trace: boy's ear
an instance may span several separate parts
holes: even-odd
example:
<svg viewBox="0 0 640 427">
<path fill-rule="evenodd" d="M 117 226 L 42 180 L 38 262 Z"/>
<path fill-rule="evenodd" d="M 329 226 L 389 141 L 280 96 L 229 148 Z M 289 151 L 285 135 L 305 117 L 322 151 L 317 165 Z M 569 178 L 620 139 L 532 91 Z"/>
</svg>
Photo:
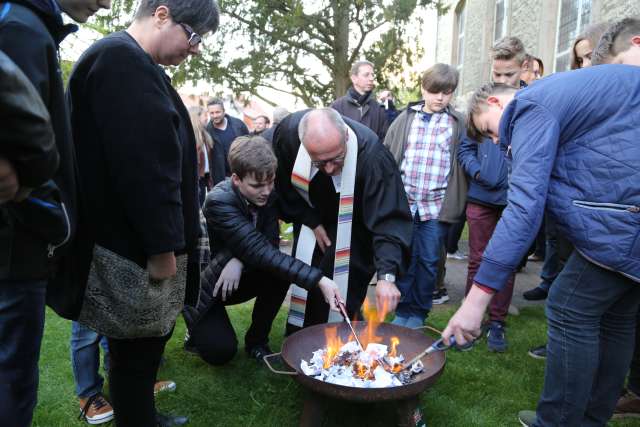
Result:
<svg viewBox="0 0 640 427">
<path fill-rule="evenodd" d="M 501 102 L 499 98 L 493 95 L 492 95 L 488 97 L 486 101 L 489 106 L 493 105 L 500 106 L 501 104 Z"/>
<path fill-rule="evenodd" d="M 242 179 L 235 173 L 232 173 L 231 178 L 232 183 L 237 186 L 241 183 Z"/>
</svg>

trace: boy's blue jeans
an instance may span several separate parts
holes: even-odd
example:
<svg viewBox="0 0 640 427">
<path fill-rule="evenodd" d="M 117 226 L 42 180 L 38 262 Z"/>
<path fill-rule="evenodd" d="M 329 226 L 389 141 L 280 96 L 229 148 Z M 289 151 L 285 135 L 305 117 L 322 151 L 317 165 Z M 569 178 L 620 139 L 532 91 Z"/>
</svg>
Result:
<svg viewBox="0 0 640 427">
<path fill-rule="evenodd" d="M 396 310 L 396 315 L 402 317 L 420 317 L 424 319 L 431 309 L 434 290 L 438 274 L 438 266 L 444 245 L 449 225 L 436 220 L 420 221 L 418 214 L 414 218 L 411 262 L 407 274 L 398 281 L 398 288 L 401 293 L 401 300 Z"/>
<path fill-rule="evenodd" d="M 80 398 L 88 398 L 102 392 L 104 381 L 103 377 L 99 374 L 100 360 L 100 344 L 104 351 L 104 362 L 103 367 L 105 371 L 108 371 L 108 348 L 106 338 L 98 334 L 94 331 L 77 322 L 72 322 L 72 330 L 70 342 L 72 366 L 76 389 L 75 388 L 76 395 Z"/>
</svg>

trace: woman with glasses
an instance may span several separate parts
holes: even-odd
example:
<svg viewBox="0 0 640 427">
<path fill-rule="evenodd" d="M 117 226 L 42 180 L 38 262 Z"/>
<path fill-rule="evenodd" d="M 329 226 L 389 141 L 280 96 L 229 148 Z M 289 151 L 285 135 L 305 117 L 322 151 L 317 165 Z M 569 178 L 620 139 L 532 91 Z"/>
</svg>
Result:
<svg viewBox="0 0 640 427">
<path fill-rule="evenodd" d="M 199 54 L 201 35 L 217 30 L 220 10 L 214 0 L 142 0 L 132 23 L 127 30 L 110 34 L 90 47 L 79 60 L 70 78 L 69 91 L 74 142 L 76 146 L 80 179 L 83 184 L 80 240 L 84 249 L 77 252 L 81 271 L 88 275 L 87 286 L 79 321 L 108 338 L 112 361 L 109 373 L 110 390 L 117 427 L 148 427 L 178 425 L 188 422 L 186 418 L 158 415 L 155 410 L 153 388 L 162 353 L 183 304 L 186 285 L 186 257 L 196 246 L 199 230 L 196 141 L 188 112 L 161 66 L 177 66 L 191 55 Z"/>
</svg>

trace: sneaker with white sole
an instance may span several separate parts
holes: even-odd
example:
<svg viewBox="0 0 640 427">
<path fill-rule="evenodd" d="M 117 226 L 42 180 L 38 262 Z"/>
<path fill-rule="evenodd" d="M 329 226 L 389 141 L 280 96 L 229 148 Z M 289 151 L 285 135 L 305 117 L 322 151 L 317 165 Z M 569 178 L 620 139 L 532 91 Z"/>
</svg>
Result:
<svg viewBox="0 0 640 427">
<path fill-rule="evenodd" d="M 432 302 L 433 305 L 440 305 L 445 303 L 451 300 L 445 287 L 434 292 Z"/>
<path fill-rule="evenodd" d="M 157 381 L 154 385 L 154 395 L 157 395 L 158 393 L 167 392 L 172 392 L 176 390 L 176 384 L 174 381 L 168 380 L 164 380 L 166 381 Z"/>
<path fill-rule="evenodd" d="M 535 411 L 527 410 L 523 410 L 525 411 L 520 411 L 518 414 L 518 419 L 520 423 L 523 427 L 532 427 L 536 421 L 537 417 L 536 418 L 536 413 Z"/>
<path fill-rule="evenodd" d="M 464 253 L 459 250 L 453 253 L 447 253 L 447 258 L 451 259 L 460 260 L 464 260 L 468 257 Z"/>
<path fill-rule="evenodd" d="M 114 417 L 114 412 L 112 407 L 108 401 L 104 397 L 101 392 L 88 398 L 79 398 L 80 410 L 79 419 L 83 419 L 89 423 L 89 424 L 96 425 L 111 421 Z"/>
</svg>

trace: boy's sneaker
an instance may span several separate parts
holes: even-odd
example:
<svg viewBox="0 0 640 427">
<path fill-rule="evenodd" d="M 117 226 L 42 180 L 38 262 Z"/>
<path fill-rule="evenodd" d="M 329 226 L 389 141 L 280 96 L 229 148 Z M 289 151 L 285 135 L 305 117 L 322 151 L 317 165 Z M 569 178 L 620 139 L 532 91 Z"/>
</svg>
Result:
<svg viewBox="0 0 640 427">
<path fill-rule="evenodd" d="M 518 419 L 520 423 L 523 427 L 532 427 L 536 420 L 536 411 L 524 410 L 524 411 L 520 411 L 518 414 Z"/>
<path fill-rule="evenodd" d="M 434 292 L 433 297 L 432 304 L 434 305 L 438 305 L 443 304 L 450 300 L 450 298 L 446 289 L 445 287 Z"/>
<path fill-rule="evenodd" d="M 156 395 L 163 392 L 171 392 L 175 391 L 177 386 L 175 382 L 170 380 L 166 380 L 164 381 L 157 381 L 154 385 L 154 395 Z"/>
<path fill-rule="evenodd" d="M 491 321 L 488 329 L 487 338 L 488 347 L 489 351 L 496 352 L 505 352 L 507 349 L 507 344 L 505 334 L 505 330 L 504 326 L 501 322 L 497 321 Z"/>
<path fill-rule="evenodd" d="M 112 420 L 114 417 L 114 412 L 112 407 L 108 401 L 104 397 L 101 392 L 86 399 L 81 398 L 79 399 L 80 409 L 80 414 L 79 419 L 84 419 L 90 424 L 95 425 L 105 423 Z"/>
<path fill-rule="evenodd" d="M 460 260 L 465 260 L 467 257 L 464 253 L 459 250 L 453 253 L 447 253 L 447 258 L 451 259 Z"/>
<path fill-rule="evenodd" d="M 640 418 L 640 397 L 636 394 L 629 390 L 626 391 L 619 399 L 617 403 L 614 411 L 613 418 Z"/>
<path fill-rule="evenodd" d="M 245 350 L 250 359 L 251 358 L 263 364 L 264 360 L 264 356 L 270 355 L 274 353 L 267 344 L 263 345 L 258 345 L 248 348 L 246 346 Z"/>
<path fill-rule="evenodd" d="M 525 300 L 534 301 L 544 300 L 546 299 L 548 295 L 548 291 L 544 290 L 539 286 L 535 288 L 530 290 L 523 293 L 523 296 Z"/>
<path fill-rule="evenodd" d="M 547 350 L 546 349 L 546 344 L 533 348 L 528 351 L 528 355 L 536 359 L 540 359 L 542 360 L 546 359 Z"/>
</svg>

